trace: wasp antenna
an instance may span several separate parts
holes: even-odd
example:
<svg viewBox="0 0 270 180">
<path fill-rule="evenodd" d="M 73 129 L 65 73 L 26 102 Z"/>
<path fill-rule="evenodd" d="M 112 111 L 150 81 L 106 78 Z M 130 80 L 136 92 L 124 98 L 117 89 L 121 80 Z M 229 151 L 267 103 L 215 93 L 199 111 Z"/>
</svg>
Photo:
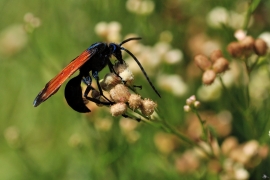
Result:
<svg viewBox="0 0 270 180">
<path fill-rule="evenodd" d="M 143 67 L 136 57 L 129 51 L 126 49 L 122 47 L 120 48 L 125 51 L 129 54 L 129 55 L 133 57 L 133 58 L 136 62 L 140 68 L 146 78 L 148 82 L 152 88 L 156 93 L 159 97 L 161 97 L 159 93 L 154 86 L 150 80 Z"/>
<path fill-rule="evenodd" d="M 140 37 L 132 37 L 134 38 L 129 38 L 120 43 L 119 46 L 120 46 L 129 41 L 134 40 L 139 40 L 143 38 Z"/>
</svg>

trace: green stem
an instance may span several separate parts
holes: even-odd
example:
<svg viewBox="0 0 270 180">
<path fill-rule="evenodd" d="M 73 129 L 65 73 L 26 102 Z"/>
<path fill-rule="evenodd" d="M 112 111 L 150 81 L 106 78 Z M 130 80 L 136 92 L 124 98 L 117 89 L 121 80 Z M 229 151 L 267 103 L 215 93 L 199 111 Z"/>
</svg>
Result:
<svg viewBox="0 0 270 180">
<path fill-rule="evenodd" d="M 181 140 L 191 146 L 196 147 L 197 147 L 203 151 L 209 158 L 213 157 L 213 154 L 211 154 L 208 152 L 202 147 L 196 143 L 191 140 L 187 137 L 181 133 L 176 129 L 171 126 L 165 119 L 159 120 L 161 119 L 151 119 L 151 118 L 144 115 L 140 112 L 137 110 L 135 111 L 133 111 L 143 117 L 141 120 L 146 123 L 155 126 L 153 127 L 158 127 L 164 129 L 165 131 L 175 135 Z"/>
<path fill-rule="evenodd" d="M 193 110 L 196 115 L 198 118 L 201 125 L 201 127 L 203 131 L 203 139 L 206 140 L 207 138 L 207 134 L 205 126 L 204 127 L 205 121 L 203 120 L 202 119 L 200 115 L 196 109 L 195 109 Z"/>
<path fill-rule="evenodd" d="M 250 77 L 250 74 L 255 67 L 258 63 L 259 59 L 259 56 L 257 56 L 254 63 L 248 68 L 248 74 Z"/>
<path fill-rule="evenodd" d="M 244 23 L 242 28 L 243 30 L 247 30 L 249 22 L 250 22 L 251 15 L 252 13 L 250 6 L 251 2 L 249 3 L 249 7 L 245 17 Z"/>
<path fill-rule="evenodd" d="M 219 76 L 219 80 L 222 86 L 223 90 L 224 90 L 226 95 L 230 97 L 228 98 L 233 102 L 231 103 L 232 107 L 235 107 L 233 108 L 237 109 L 243 114 L 244 114 L 244 110 L 243 110 L 238 102 L 231 94 L 225 85 L 222 78 L 220 77 L 222 76 Z"/>
<path fill-rule="evenodd" d="M 247 30 L 249 22 L 250 22 L 250 19 L 252 14 L 258 6 L 259 5 L 261 0 L 250 0 L 249 3 L 249 5 L 247 13 L 245 17 L 244 23 L 242 28 L 245 30 Z"/>
<path fill-rule="evenodd" d="M 235 98 L 230 94 L 223 81 L 221 77 L 219 77 L 219 79 L 223 88 L 225 92 L 229 97 L 230 100 L 232 101 L 231 104 L 234 109 L 238 110 L 245 120 L 246 120 L 248 128 L 249 128 L 250 132 L 252 132 L 253 128 L 252 124 L 253 124 L 251 117 L 252 117 L 248 110 L 249 109 L 243 109 Z M 250 93 L 248 92 L 249 90 L 247 85 L 246 93 Z M 249 100 L 249 94 L 247 94 L 248 98 L 248 102 Z"/>
</svg>

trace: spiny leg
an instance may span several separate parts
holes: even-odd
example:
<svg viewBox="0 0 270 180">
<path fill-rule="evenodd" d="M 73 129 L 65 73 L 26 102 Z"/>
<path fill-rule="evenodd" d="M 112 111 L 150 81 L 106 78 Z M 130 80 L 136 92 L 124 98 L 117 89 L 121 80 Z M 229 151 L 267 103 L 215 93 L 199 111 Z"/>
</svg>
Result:
<svg viewBox="0 0 270 180">
<path fill-rule="evenodd" d="M 83 95 L 84 97 L 85 98 L 90 101 L 94 102 L 98 104 L 108 105 L 112 105 L 115 103 L 113 102 L 112 102 L 105 96 L 101 93 L 103 91 L 99 92 L 101 96 L 105 98 L 108 102 L 104 102 L 94 98 L 88 96 L 88 95 L 91 90 L 95 90 L 91 85 L 92 81 L 91 77 L 89 75 L 87 76 L 82 78 L 82 80 L 87 86 L 85 91 Z"/>
<path fill-rule="evenodd" d="M 95 88 L 91 86 L 91 84 L 92 80 L 90 76 L 87 76 L 82 78 L 83 82 L 87 85 L 87 87 L 83 95 L 86 99 L 93 102 L 97 104 L 110 105 L 116 104 L 114 103 L 116 102 L 111 102 L 109 99 L 108 102 L 103 102 L 97 99 L 90 97 L 88 97 L 88 95 L 91 90 L 95 90 Z M 132 119 L 137 121 L 140 122 L 141 120 L 140 118 L 132 117 L 126 114 L 122 114 L 123 117 Z M 107 97 L 103 96 L 104 97 L 106 98 Z M 101 96 L 101 93 L 100 94 Z"/>
<path fill-rule="evenodd" d="M 103 94 L 103 91 L 99 82 L 99 80 L 98 71 L 92 71 L 92 75 L 96 81 L 100 95 L 105 98 L 108 102 L 112 102 Z M 89 77 L 91 80 L 90 76 Z"/>
</svg>

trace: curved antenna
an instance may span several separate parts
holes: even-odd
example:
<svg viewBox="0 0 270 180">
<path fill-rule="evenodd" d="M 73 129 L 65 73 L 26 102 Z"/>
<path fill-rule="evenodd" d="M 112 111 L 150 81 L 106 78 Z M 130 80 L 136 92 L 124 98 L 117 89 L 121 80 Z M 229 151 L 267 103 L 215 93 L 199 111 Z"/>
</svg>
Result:
<svg viewBox="0 0 270 180">
<path fill-rule="evenodd" d="M 120 46 L 129 41 L 134 40 L 139 40 L 143 38 L 140 37 L 132 37 L 134 38 L 129 38 L 120 43 L 119 46 Z"/>
<path fill-rule="evenodd" d="M 126 49 L 122 47 L 119 47 L 123 50 L 126 51 L 129 55 L 133 57 L 133 58 L 136 62 L 140 68 L 146 78 L 148 82 L 152 88 L 156 93 L 159 97 L 161 97 L 159 93 L 154 86 L 150 80 L 143 67 L 136 57 L 129 51 Z"/>
</svg>

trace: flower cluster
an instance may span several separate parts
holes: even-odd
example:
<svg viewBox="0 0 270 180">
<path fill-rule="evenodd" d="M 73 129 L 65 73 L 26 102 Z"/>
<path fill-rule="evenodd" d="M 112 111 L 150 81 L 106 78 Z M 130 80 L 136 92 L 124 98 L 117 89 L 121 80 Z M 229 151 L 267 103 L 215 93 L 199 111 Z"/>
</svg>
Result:
<svg viewBox="0 0 270 180">
<path fill-rule="evenodd" d="M 251 36 L 246 36 L 243 38 L 239 40 L 241 41 L 235 41 L 230 43 L 227 47 L 228 52 L 234 57 L 237 58 L 248 57 L 252 55 L 254 53 L 258 55 L 259 56 L 264 56 L 267 52 L 268 47 L 267 46 L 266 42 L 263 39 L 259 38 L 255 39 Z"/>
<path fill-rule="evenodd" d="M 113 21 L 108 23 L 106 22 L 100 22 L 95 26 L 95 30 L 96 34 L 102 38 L 106 41 L 111 42 L 119 42 L 121 38 L 121 33 L 120 35 L 121 28 L 122 28 L 120 23 L 116 21 Z"/>
<path fill-rule="evenodd" d="M 204 71 L 202 78 L 203 83 L 207 85 L 209 85 L 213 83 L 216 77 L 216 75 L 225 72 L 229 67 L 229 63 L 227 59 L 223 57 L 221 50 L 216 50 L 212 52 L 210 56 L 210 61 L 206 56 L 201 54 L 197 55 L 196 55 L 194 59 L 196 64 L 200 69 Z"/>
<path fill-rule="evenodd" d="M 200 102 L 196 100 L 196 99 L 195 95 L 193 95 L 186 100 L 186 105 L 184 106 L 184 110 L 187 112 L 191 111 L 192 109 L 196 109 L 200 106 Z"/>
<path fill-rule="evenodd" d="M 152 115 L 157 105 L 156 103 L 151 100 L 147 98 L 143 99 L 142 98 L 139 94 L 133 94 L 128 90 L 130 89 L 134 91 L 135 93 L 135 90 L 132 84 L 134 77 L 132 73 L 126 64 L 115 63 L 114 68 L 116 74 L 114 73 L 109 73 L 105 75 L 105 78 L 100 81 L 100 84 L 103 90 L 108 92 L 110 97 L 110 101 L 114 102 L 113 103 L 110 108 L 111 114 L 114 116 L 124 115 L 127 111 L 129 107 L 132 111 L 140 110 L 143 115 L 148 117 L 148 116 Z M 91 94 L 92 98 L 98 99 L 98 100 L 102 102 L 106 102 L 106 100 L 101 96 L 100 95 L 98 91 L 93 90 Z"/>
<path fill-rule="evenodd" d="M 26 31 L 30 33 L 34 31 L 34 29 L 35 29 L 41 26 L 41 22 L 40 18 L 37 17 L 33 14 L 29 12 L 25 14 L 24 17 L 25 24 L 24 27 Z"/>
<path fill-rule="evenodd" d="M 177 67 L 182 62 L 184 57 L 183 52 L 179 49 L 174 48 L 166 41 L 170 41 L 170 32 L 166 31 L 166 32 L 161 33 L 161 40 L 152 46 L 154 47 L 144 45 L 138 41 L 135 41 L 125 44 L 125 47 L 134 53 L 134 54 L 140 61 L 144 68 L 148 73 L 148 75 L 155 75 L 150 72 L 155 72 L 157 83 L 159 87 L 171 93 L 176 96 L 183 96 L 188 91 L 188 87 L 186 83 L 182 77 L 178 74 L 167 74 L 163 72 L 158 72 L 160 71 L 160 67 L 163 63 L 171 65 L 171 67 Z M 127 57 L 126 61 L 129 65 L 129 67 L 134 74 L 141 74 L 141 71 L 136 62 L 131 57 Z M 131 37 L 129 34 L 126 38 Z M 133 37 L 136 35 L 132 35 Z"/>
<path fill-rule="evenodd" d="M 235 137 L 227 137 L 221 145 L 220 147 L 215 139 L 210 145 L 203 142 L 199 143 L 201 148 L 205 151 L 211 153 L 209 152 L 213 151 L 216 157 L 220 156 L 224 157 L 224 161 L 220 162 L 215 159 L 209 160 L 207 164 L 209 170 L 215 173 L 219 173 L 221 179 L 248 179 L 250 175 L 247 169 L 249 168 L 253 168 L 259 164 L 261 160 L 267 158 L 269 149 L 266 145 L 259 145 L 257 141 L 251 140 L 240 145 Z M 193 172 L 199 169 L 201 165 L 205 166 L 205 163 L 203 163 L 207 156 L 202 150 L 197 148 L 187 150 L 179 157 L 175 158 L 175 165 L 178 170 L 183 173 Z"/>
<path fill-rule="evenodd" d="M 154 11 L 155 5 L 153 1 L 151 0 L 129 0 L 126 2 L 126 6 L 127 10 L 133 13 L 142 15 L 146 15 L 150 14 Z"/>
<path fill-rule="evenodd" d="M 127 49 L 132 52 L 139 60 L 150 77 L 152 72 L 156 72 L 157 68 L 163 63 L 171 65 L 176 65 L 180 64 L 183 60 L 184 56 L 183 52 L 179 49 L 171 47 L 170 43 L 174 37 L 170 31 L 164 31 L 160 33 L 160 40 L 152 46 L 147 46 L 143 44 L 139 41 L 131 41 L 123 46 Z M 188 87 L 180 75 L 169 74 L 161 73 L 154 73 L 158 74 L 157 78 L 157 83 L 160 87 L 167 91 L 168 91 L 177 96 L 183 96 L 187 91 Z M 121 23 L 114 21 L 110 22 L 100 22 L 95 26 L 95 30 L 96 34 L 104 40 L 108 42 L 119 42 L 121 38 Z M 128 56 L 125 61 L 129 64 L 129 69 L 135 74 L 141 74 L 141 70 L 138 66 L 132 57 Z M 126 3 L 128 4 L 131 3 L 148 3 L 152 1 L 131 0 Z M 124 39 L 132 37 L 139 37 L 135 34 L 127 34 Z M 172 80 L 175 83 L 171 83 Z M 122 54 L 125 56 L 125 53 Z"/>
</svg>

